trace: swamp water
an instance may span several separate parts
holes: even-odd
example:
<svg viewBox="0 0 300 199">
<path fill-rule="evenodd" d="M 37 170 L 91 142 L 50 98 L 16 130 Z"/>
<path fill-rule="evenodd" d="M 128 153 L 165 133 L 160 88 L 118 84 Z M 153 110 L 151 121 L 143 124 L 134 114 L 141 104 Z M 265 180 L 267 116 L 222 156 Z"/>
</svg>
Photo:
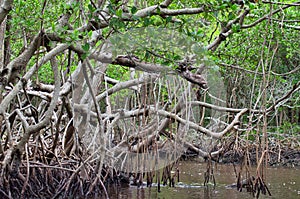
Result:
<svg viewBox="0 0 300 199">
<path fill-rule="evenodd" d="M 185 199 L 227 199 L 225 198 L 234 199 L 253 199 L 252 195 L 246 191 L 244 187 L 242 192 L 238 192 L 236 188 L 230 188 L 227 186 L 237 182 L 232 165 L 224 165 L 218 164 L 214 171 L 216 183 L 216 187 L 214 189 L 213 185 L 203 186 L 204 178 L 204 173 L 206 170 L 206 163 L 201 163 L 194 161 L 184 161 L 179 163 L 180 175 L 180 182 L 176 182 L 175 187 L 161 186 L 161 192 L 157 193 L 157 188 L 155 184 L 150 188 L 145 186 L 142 188 L 138 188 L 134 186 L 126 187 L 121 187 L 108 189 L 108 192 L 110 199 Z M 267 185 L 272 195 L 272 196 L 259 195 L 261 199 L 300 199 L 300 168 L 295 168 L 271 167 L 267 169 Z"/>
</svg>

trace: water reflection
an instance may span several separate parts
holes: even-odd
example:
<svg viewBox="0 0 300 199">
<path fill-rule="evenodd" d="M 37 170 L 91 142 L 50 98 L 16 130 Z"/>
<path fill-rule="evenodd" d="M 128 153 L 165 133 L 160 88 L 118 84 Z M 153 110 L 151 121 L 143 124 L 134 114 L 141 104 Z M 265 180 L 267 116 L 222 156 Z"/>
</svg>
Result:
<svg viewBox="0 0 300 199">
<path fill-rule="evenodd" d="M 232 166 L 228 165 L 218 165 L 215 171 L 215 176 L 217 184 L 215 189 L 213 185 L 203 186 L 204 179 L 203 174 L 206 169 L 206 163 L 192 162 L 180 162 L 180 181 L 182 182 L 177 183 L 175 187 L 162 186 L 160 194 L 157 192 L 157 188 L 155 184 L 150 188 L 145 187 L 139 188 L 133 186 L 121 187 L 112 187 L 108 188 L 108 193 L 111 199 L 189 199 L 221 199 L 225 198 L 236 199 L 253 199 L 252 195 L 251 195 L 244 190 L 242 192 L 238 192 L 235 188 L 229 188 L 225 186 L 231 184 L 236 181 L 235 175 Z M 299 168 L 268 168 L 267 173 L 267 180 L 268 186 L 273 196 L 266 196 L 262 195 L 260 198 L 300 198 L 300 172 Z"/>
</svg>

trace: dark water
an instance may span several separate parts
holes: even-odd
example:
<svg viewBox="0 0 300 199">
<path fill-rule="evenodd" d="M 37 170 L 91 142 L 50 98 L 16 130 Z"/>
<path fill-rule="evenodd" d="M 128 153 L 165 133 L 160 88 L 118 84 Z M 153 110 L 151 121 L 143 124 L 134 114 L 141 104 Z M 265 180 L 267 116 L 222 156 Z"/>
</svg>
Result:
<svg viewBox="0 0 300 199">
<path fill-rule="evenodd" d="M 191 161 L 180 163 L 180 182 L 175 184 L 175 188 L 171 187 L 161 187 L 161 191 L 159 194 L 155 185 L 150 188 L 145 187 L 141 188 L 133 187 L 120 187 L 117 189 L 109 189 L 108 191 L 111 199 L 166 199 L 221 199 L 225 198 L 234 199 L 253 199 L 253 197 L 243 189 L 243 191 L 239 192 L 234 188 L 229 188 L 225 186 L 236 182 L 236 180 L 233 167 L 229 165 L 218 165 L 214 172 L 217 185 L 215 188 L 211 185 L 207 186 L 203 186 L 204 178 L 204 173 L 206 169 L 206 163 L 202 163 Z M 285 199 L 300 199 L 300 168 L 267 168 L 267 184 L 272 196 L 261 195 L 260 198 Z"/>
</svg>

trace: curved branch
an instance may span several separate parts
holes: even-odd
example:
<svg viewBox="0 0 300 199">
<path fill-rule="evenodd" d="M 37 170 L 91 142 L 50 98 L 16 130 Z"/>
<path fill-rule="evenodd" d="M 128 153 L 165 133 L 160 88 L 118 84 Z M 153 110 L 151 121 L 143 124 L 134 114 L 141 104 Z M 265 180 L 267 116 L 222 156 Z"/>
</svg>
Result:
<svg viewBox="0 0 300 199">
<path fill-rule="evenodd" d="M 58 66 L 54 57 L 55 56 L 51 56 L 51 64 L 54 75 L 55 85 L 53 97 L 51 101 L 48 109 L 45 114 L 45 116 L 40 123 L 36 124 L 37 125 L 28 126 L 27 121 L 26 123 L 24 119 L 22 119 L 22 115 L 18 114 L 22 120 L 24 130 L 24 134 L 20 141 L 10 149 L 9 150 L 8 154 L 6 154 L 5 159 L 3 164 L 4 168 L 11 163 L 12 159 L 12 156 L 13 158 L 15 154 L 18 154 L 18 151 L 23 151 L 26 143 L 27 143 L 30 137 L 33 133 L 37 132 L 44 127 L 49 123 L 53 112 L 56 106 L 58 100 L 60 87 L 60 77 L 58 69 Z M 34 70 L 30 70 L 25 76 L 31 71 L 36 71 Z M 21 82 L 24 82 L 24 78 L 22 79 L 23 81 Z M 2 175 L 3 171 L 1 174 Z"/>
<path fill-rule="evenodd" d="M 219 65 L 232 68 L 235 69 L 243 71 L 248 73 L 260 75 L 264 75 L 262 73 L 246 69 L 235 65 L 232 65 L 224 63 L 219 63 Z"/>
<path fill-rule="evenodd" d="M 111 63 L 129 67 L 134 68 L 138 70 L 155 73 L 166 72 L 170 70 L 170 68 L 162 66 L 162 65 L 151 63 L 145 63 L 138 60 L 137 58 L 128 56 L 120 55 L 115 58 L 115 60 Z"/>
<path fill-rule="evenodd" d="M 204 106 L 204 107 L 213 109 L 219 111 L 229 112 L 236 113 L 241 112 L 243 109 L 230 108 L 224 107 L 219 106 L 207 103 L 200 101 L 191 101 L 190 103 L 193 107 L 193 105 L 197 105 Z"/>
<path fill-rule="evenodd" d="M 56 106 L 58 101 L 60 88 L 60 76 L 58 68 L 58 65 L 55 57 L 53 56 L 50 61 L 51 63 L 52 68 L 54 76 L 54 87 L 53 96 L 50 103 L 49 107 L 44 117 L 39 123 L 35 125 L 29 126 L 28 131 L 29 135 L 30 134 L 37 132 L 41 129 L 45 127 L 50 121 L 51 117 Z"/>
<path fill-rule="evenodd" d="M 245 9 L 236 19 L 232 20 L 227 23 L 226 27 L 224 27 L 218 37 L 210 44 L 206 47 L 208 50 L 212 50 L 212 51 L 216 50 L 219 45 L 224 41 L 225 41 L 227 37 L 233 33 L 233 31 L 231 29 L 233 24 L 239 23 L 240 25 L 241 26 L 242 26 L 244 19 L 249 13 L 250 11 L 249 9 Z"/>
<path fill-rule="evenodd" d="M 129 56 L 120 55 L 111 63 L 134 68 L 145 72 L 154 73 L 168 72 L 170 74 L 176 74 L 174 70 L 168 67 L 163 66 L 158 64 L 147 63 L 139 61 L 137 57 L 132 56 L 132 57 Z M 201 74 L 193 73 L 190 71 L 186 69 L 187 70 L 178 70 L 176 71 L 181 77 L 194 84 L 198 85 L 206 90 L 207 86 L 207 82 L 203 77 Z"/>
<path fill-rule="evenodd" d="M 269 18 L 273 15 L 290 7 L 294 5 L 290 4 L 288 5 L 286 5 L 281 8 L 279 8 L 273 11 L 273 12 L 266 15 L 260 18 L 254 22 L 250 24 L 246 25 L 242 25 L 241 28 L 244 29 L 253 27 L 259 23 Z M 297 4 L 300 3 L 300 2 L 296 2 Z"/>
<path fill-rule="evenodd" d="M 38 69 L 41 66 L 47 62 L 52 58 L 55 56 L 68 48 L 68 45 L 66 44 L 61 44 L 63 45 L 58 45 L 57 47 L 53 49 L 42 58 L 39 62 L 29 69 L 29 71 L 24 75 L 22 79 L 18 81 L 18 82 L 11 92 L 3 99 L 0 105 L 0 114 L 4 114 L 11 101 L 15 98 L 17 94 L 23 87 L 24 82 L 28 81 L 31 77 Z"/>
<path fill-rule="evenodd" d="M 139 78 L 123 82 L 121 82 L 115 85 L 111 88 L 102 93 L 96 97 L 96 100 L 99 101 L 103 99 L 108 95 L 110 95 L 116 92 L 126 88 L 130 88 L 131 87 L 145 82 L 153 78 L 153 75 L 146 75 Z"/>
<path fill-rule="evenodd" d="M 272 74 L 278 76 L 284 76 L 292 74 L 300 70 L 300 66 L 297 67 L 290 71 L 285 73 L 278 73 L 271 71 Z"/>
<path fill-rule="evenodd" d="M 293 88 L 283 96 L 277 100 L 276 101 L 275 103 L 266 110 L 267 113 L 271 111 L 275 108 L 279 106 L 280 105 L 282 105 L 282 102 L 286 99 L 287 99 L 294 93 L 300 89 L 300 81 L 299 81 L 295 84 L 294 84 Z"/>
<path fill-rule="evenodd" d="M 269 4 L 284 5 L 296 6 L 300 6 L 300 3 L 298 2 L 294 3 L 290 3 L 278 2 L 266 1 L 262 1 L 262 3 Z"/>
<path fill-rule="evenodd" d="M 43 36 L 43 32 L 39 32 L 33 39 L 28 48 L 20 55 L 8 64 L 4 70 L 6 71 L 4 72 L 3 70 L 2 73 L 3 77 L 1 77 L 3 82 L 2 84 L 4 85 L 10 82 L 14 82 L 17 77 L 22 70 L 24 69 L 36 50 L 37 50 L 41 43 L 41 40 Z"/>
<path fill-rule="evenodd" d="M 176 114 L 172 113 L 162 110 L 154 110 L 152 107 L 151 111 L 157 111 L 158 114 L 162 116 L 171 118 L 183 124 L 189 125 L 188 126 L 191 128 L 201 132 L 209 136 L 216 138 L 220 138 L 222 137 L 228 132 L 236 125 L 239 123 L 239 119 L 244 113 L 248 112 L 248 110 L 247 108 L 243 109 L 237 114 L 236 115 L 234 119 L 223 131 L 219 132 L 213 132 L 210 130 L 198 125 L 198 124 L 195 123 L 184 119 L 180 117 Z"/>
<path fill-rule="evenodd" d="M 210 157 L 215 157 L 220 154 L 223 150 L 223 148 L 220 148 L 219 150 L 209 153 L 210 152 L 206 152 L 195 146 L 191 143 L 186 141 L 184 144 L 185 146 L 186 147 L 193 151 L 194 151 L 200 155 L 200 156 L 204 158 L 207 157 L 212 156 Z"/>
<path fill-rule="evenodd" d="M 282 23 L 277 23 L 280 25 L 290 29 L 296 30 L 300 30 L 300 26 L 295 26 L 289 25 Z"/>
</svg>

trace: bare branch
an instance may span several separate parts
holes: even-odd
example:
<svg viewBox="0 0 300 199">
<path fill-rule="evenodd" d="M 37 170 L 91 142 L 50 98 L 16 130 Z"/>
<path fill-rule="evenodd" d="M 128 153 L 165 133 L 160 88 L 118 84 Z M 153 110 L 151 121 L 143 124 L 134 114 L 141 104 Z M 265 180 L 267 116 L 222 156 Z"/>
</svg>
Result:
<svg viewBox="0 0 300 199">
<path fill-rule="evenodd" d="M 37 124 L 35 125 L 29 126 L 28 131 L 29 135 L 30 134 L 37 132 L 41 129 L 45 127 L 50 121 L 52 115 L 55 108 L 56 107 L 59 96 L 60 86 L 60 77 L 59 73 L 58 66 L 55 56 L 52 56 L 50 60 L 54 76 L 54 87 L 53 96 L 50 103 L 49 107 L 45 114 L 44 118 Z"/>
<path fill-rule="evenodd" d="M 264 75 L 262 73 L 254 71 L 248 70 L 244 68 L 234 65 L 232 65 L 224 63 L 218 63 L 222 66 L 229 67 L 235 69 L 243 71 L 249 73 L 253 74 Z"/>
<path fill-rule="evenodd" d="M 204 106 L 204 107 L 213 109 L 219 111 L 229 112 L 236 113 L 243 111 L 243 109 L 239 109 L 231 108 L 223 107 L 207 103 L 200 101 L 192 101 L 189 103 L 193 106 L 197 105 Z"/>
<path fill-rule="evenodd" d="M 262 1 L 262 3 L 269 4 L 284 5 L 296 6 L 300 6 L 300 2 L 292 3 L 277 2 L 269 1 Z"/>
<path fill-rule="evenodd" d="M 123 89 L 129 88 L 133 86 L 147 82 L 149 80 L 154 77 L 154 78 L 157 76 L 149 75 L 145 75 L 141 77 L 140 78 L 123 82 L 121 82 L 117 84 L 111 88 L 102 93 L 96 97 L 97 101 L 99 101 L 103 99 L 108 95 L 110 95 L 114 93 Z"/>
<path fill-rule="evenodd" d="M 187 70 L 185 71 L 184 71 L 180 73 L 179 74 L 188 81 L 199 86 L 204 89 L 208 88 L 207 83 L 207 82 L 203 77 L 203 76 L 199 74 L 193 73 L 191 71 Z"/>
<path fill-rule="evenodd" d="M 203 7 L 197 8 L 187 8 L 175 10 L 167 9 L 161 9 L 161 11 L 160 15 L 175 16 L 180 15 L 197 14 L 201 13 L 205 11 L 204 6 Z"/>
<path fill-rule="evenodd" d="M 280 73 L 276 73 L 272 71 L 270 72 L 273 74 L 279 76 L 284 76 L 292 74 L 300 70 L 300 66 L 297 67 L 290 71 L 285 73 L 282 73 L 278 74 Z"/>
<path fill-rule="evenodd" d="M 171 4 L 173 0 L 165 0 L 165 1 L 160 4 L 160 5 L 162 8 L 166 8 Z"/>
<path fill-rule="evenodd" d="M 154 6 L 152 6 L 139 10 L 135 15 L 139 17 L 144 17 L 154 15 L 168 16 L 172 16 L 188 14 L 197 14 L 201 13 L 205 11 L 204 6 L 199 8 L 187 8 L 174 10 L 160 7 L 161 6 L 156 5 Z M 158 10 L 159 8 L 159 12 Z"/>
<path fill-rule="evenodd" d="M 212 51 L 216 50 L 219 45 L 224 41 L 225 41 L 227 37 L 233 33 L 233 31 L 231 29 L 233 24 L 239 23 L 240 25 L 241 26 L 242 26 L 244 19 L 249 13 L 250 11 L 251 10 L 247 9 L 239 15 L 236 19 L 232 20 L 227 23 L 226 27 L 224 27 L 218 37 L 210 44 L 206 47 L 208 50 L 212 50 Z"/>
<path fill-rule="evenodd" d="M 221 153 L 221 152 L 225 149 L 221 148 L 219 150 L 209 153 L 210 152 L 206 152 L 197 147 L 191 143 L 186 141 L 184 144 L 185 146 L 186 147 L 193 151 L 194 151 L 200 155 L 200 156 L 205 158 L 206 157 L 210 157 L 208 156 L 215 157 Z"/>
<path fill-rule="evenodd" d="M 238 114 L 237 113 L 234 119 L 223 131 L 219 132 L 212 132 L 212 131 L 201 126 L 193 122 L 183 119 L 176 114 L 172 113 L 162 110 L 156 110 L 158 114 L 162 116 L 171 118 L 183 124 L 185 124 L 189 126 L 191 128 L 199 131 L 209 136 L 216 138 L 220 138 L 224 136 L 227 133 L 236 125 L 239 123 L 239 119 L 242 115 L 248 111 L 247 107 L 246 109 L 242 109 Z M 151 111 L 156 111 L 153 109 L 151 109 Z"/>
<path fill-rule="evenodd" d="M 259 23 L 269 18 L 275 14 L 288 8 L 292 6 L 293 5 L 286 5 L 281 8 L 279 8 L 268 14 L 260 18 L 254 22 L 250 24 L 246 25 L 243 25 L 240 27 L 244 29 L 253 27 Z M 300 2 L 296 2 L 299 3 L 300 3 Z"/>
<path fill-rule="evenodd" d="M 295 26 L 289 25 L 282 23 L 277 23 L 280 24 L 282 26 L 283 26 L 287 28 L 296 30 L 300 30 L 300 26 Z"/>
<path fill-rule="evenodd" d="M 52 71 L 53 69 L 55 83 L 54 94 L 54 95 L 51 101 L 48 109 L 46 112 L 44 117 L 40 123 L 30 126 L 28 124 L 25 119 L 21 113 L 17 111 L 17 113 L 22 121 L 24 129 L 24 134 L 23 136 L 17 144 L 10 148 L 8 153 L 5 157 L 4 164 L 3 162 L 4 168 L 11 163 L 13 157 L 19 152 L 24 150 L 24 148 L 28 141 L 30 137 L 33 133 L 37 132 L 48 124 L 50 121 L 53 111 L 57 104 L 56 105 L 59 96 L 60 84 L 60 76 L 58 71 L 58 67 L 56 62 L 54 56 L 52 56 L 48 59 L 51 59 Z M 26 74 L 25 76 L 30 75 L 30 71 L 32 73 L 31 76 L 35 70 L 35 66 L 34 69 L 29 70 Z M 21 80 L 24 80 L 21 82 L 24 82 L 25 77 Z M 23 84 L 19 82 L 20 86 Z M 54 53 L 50 51 L 49 53 Z M 12 92 L 10 94 L 14 92 L 12 90 Z"/>
<path fill-rule="evenodd" d="M 276 101 L 275 103 L 266 110 L 267 113 L 271 111 L 275 108 L 279 106 L 278 105 L 282 104 L 280 103 L 287 99 L 294 93 L 300 89 L 300 81 L 295 84 L 294 85 L 292 89 L 283 96 L 277 100 Z"/>
<path fill-rule="evenodd" d="M 133 68 L 135 68 L 135 69 L 147 72 L 157 73 L 170 71 L 170 68 L 158 64 L 150 63 L 145 63 L 138 60 L 137 58 L 128 56 L 120 55 L 115 58 L 115 59 L 112 63 L 112 64 L 116 64 Z"/>
<path fill-rule="evenodd" d="M 39 62 L 29 69 L 29 71 L 24 75 L 22 79 L 18 81 L 18 82 L 13 89 L 3 100 L 0 105 L 0 114 L 4 114 L 10 102 L 14 99 L 17 94 L 23 87 L 24 82 L 28 81 L 32 76 L 38 69 L 41 66 L 47 62 L 52 58 L 55 56 L 68 48 L 68 45 L 66 44 L 61 44 L 63 45 L 59 45 L 44 56 Z"/>
<path fill-rule="evenodd" d="M 2 73 L 3 77 L 2 81 L 4 85 L 9 83 L 10 82 L 14 82 L 20 73 L 26 66 L 28 62 L 34 54 L 34 53 L 38 48 L 40 46 L 43 33 L 40 32 L 40 33 L 36 35 L 32 41 L 27 49 L 20 55 L 8 64 L 5 69 L 7 71 L 3 72 L 2 70 Z"/>
</svg>

